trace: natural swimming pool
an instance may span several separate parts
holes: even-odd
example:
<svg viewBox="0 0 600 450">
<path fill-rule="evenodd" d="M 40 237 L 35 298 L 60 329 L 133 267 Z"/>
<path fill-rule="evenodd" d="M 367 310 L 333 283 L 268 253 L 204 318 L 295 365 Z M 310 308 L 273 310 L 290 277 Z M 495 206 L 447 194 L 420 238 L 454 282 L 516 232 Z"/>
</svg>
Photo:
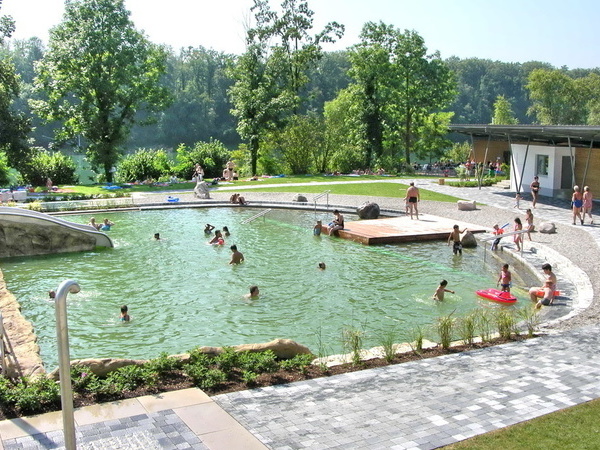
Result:
<svg viewBox="0 0 600 450">
<path fill-rule="evenodd" d="M 77 280 L 83 290 L 78 294 L 69 294 L 67 305 L 72 359 L 94 357 L 153 358 L 162 352 L 181 353 L 199 345 L 221 346 L 268 341 L 275 338 L 290 338 L 308 346 L 314 352 L 336 353 L 342 350 L 341 330 L 351 327 L 366 331 L 364 347 L 379 345 L 378 336 L 392 328 L 398 331 L 398 341 L 409 340 L 414 326 L 433 324 L 438 317 L 452 313 L 459 317 L 478 307 L 499 307 L 475 296 L 474 290 L 495 286 L 500 263 L 491 258 L 483 259 L 483 249 L 465 249 L 463 257 L 454 257 L 444 241 L 370 247 L 337 238 L 312 236 L 312 228 L 317 217 L 327 223 L 331 214 L 308 211 L 273 210 L 264 217 L 247 224 L 241 222 L 259 211 L 246 208 L 213 208 L 208 209 L 176 209 L 105 214 L 116 224 L 109 233 L 115 244 L 115 249 L 8 260 L 0 264 L 8 287 L 21 303 L 24 315 L 33 322 L 46 366 L 51 369 L 57 364 L 54 306 L 46 294 L 68 278 Z M 221 228 L 226 224 L 232 233 L 224 246 L 209 246 L 203 230 L 207 222 Z M 444 302 L 435 302 L 430 298 L 441 279 L 447 279 L 455 295 L 448 293 Z M 236 244 L 247 260 L 239 266 L 229 266 L 230 244 Z M 132 319 L 130 323 L 119 322 L 119 306 L 127 303 Z M 260 286 L 261 296 L 256 301 L 243 298 L 252 284 Z M 87 223 L 91 215 L 67 216 L 74 222 Z M 316 269 L 320 260 L 328 264 L 325 272 Z M 156 241 L 151 238 L 158 231 L 164 240 Z M 106 216 L 96 214 L 97 221 Z"/>
</svg>

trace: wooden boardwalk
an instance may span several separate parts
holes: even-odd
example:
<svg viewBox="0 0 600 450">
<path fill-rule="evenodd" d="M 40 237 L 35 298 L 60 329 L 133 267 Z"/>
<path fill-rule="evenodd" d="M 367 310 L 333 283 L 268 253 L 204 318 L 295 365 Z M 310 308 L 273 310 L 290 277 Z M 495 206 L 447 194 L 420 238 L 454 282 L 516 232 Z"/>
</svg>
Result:
<svg viewBox="0 0 600 450">
<path fill-rule="evenodd" d="M 339 237 L 355 241 L 367 245 L 387 244 L 405 242 L 412 242 L 426 240 L 442 240 L 447 239 L 455 224 L 459 226 L 461 231 L 466 228 L 473 233 L 481 233 L 489 230 L 477 225 L 422 213 L 419 220 L 411 220 L 409 216 L 379 219 L 346 222 L 344 230 L 339 231 Z M 328 234 L 328 227 L 324 224 L 323 233 Z"/>
</svg>

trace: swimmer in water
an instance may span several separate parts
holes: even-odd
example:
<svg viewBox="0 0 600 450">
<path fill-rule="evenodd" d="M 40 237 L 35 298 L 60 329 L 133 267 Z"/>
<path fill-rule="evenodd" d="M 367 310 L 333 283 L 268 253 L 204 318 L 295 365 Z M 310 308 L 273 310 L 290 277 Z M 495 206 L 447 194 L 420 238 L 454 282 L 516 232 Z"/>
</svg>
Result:
<svg viewBox="0 0 600 450">
<path fill-rule="evenodd" d="M 259 296 L 260 295 L 258 286 L 254 285 L 249 288 L 249 293 L 244 296 L 247 298 L 258 298 Z"/>
<path fill-rule="evenodd" d="M 120 318 L 121 321 L 129 322 L 130 321 L 130 317 L 128 313 L 128 309 L 127 305 L 123 305 L 120 309 L 121 313 Z"/>
<path fill-rule="evenodd" d="M 448 283 L 446 280 L 442 280 L 439 285 L 434 294 L 432 298 L 439 301 L 443 301 L 445 292 L 449 292 L 453 294 L 455 293 L 455 291 L 447 289 L 446 288 L 446 287 Z"/>
</svg>

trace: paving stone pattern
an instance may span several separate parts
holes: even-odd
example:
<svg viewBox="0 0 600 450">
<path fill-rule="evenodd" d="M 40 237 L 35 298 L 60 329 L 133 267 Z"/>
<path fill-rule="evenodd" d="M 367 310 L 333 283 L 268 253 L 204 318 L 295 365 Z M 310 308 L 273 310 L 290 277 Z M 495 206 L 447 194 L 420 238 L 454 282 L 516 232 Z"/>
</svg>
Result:
<svg viewBox="0 0 600 450">
<path fill-rule="evenodd" d="M 176 449 L 181 450 L 187 449 L 202 450 L 209 450 L 201 441 L 172 410 L 166 410 L 155 413 L 149 414 L 142 414 L 121 419 L 111 420 L 95 424 L 77 427 L 76 431 L 77 447 L 84 450 L 109 450 L 113 449 L 144 450 Z M 26 450 L 49 449 L 65 449 L 64 433 L 60 430 L 3 441 L 5 450 L 20 449 Z"/>
<path fill-rule="evenodd" d="M 463 353 L 314 380 L 216 396 L 214 400 L 271 449 L 317 449 L 348 448 L 390 449 L 433 449 L 600 397 L 600 356 L 597 351 L 600 333 L 597 327 L 587 327 L 575 331 Z"/>
</svg>

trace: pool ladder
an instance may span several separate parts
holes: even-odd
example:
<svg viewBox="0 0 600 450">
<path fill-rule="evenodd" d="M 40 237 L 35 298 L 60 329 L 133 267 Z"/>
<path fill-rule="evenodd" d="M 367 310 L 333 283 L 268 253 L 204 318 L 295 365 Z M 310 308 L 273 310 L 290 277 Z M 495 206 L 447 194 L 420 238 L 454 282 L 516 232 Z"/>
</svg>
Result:
<svg viewBox="0 0 600 450">
<path fill-rule="evenodd" d="M 242 220 L 242 224 L 246 224 L 251 222 L 262 216 L 264 217 L 268 212 L 272 211 L 272 209 L 266 209 L 243 221 Z"/>
<path fill-rule="evenodd" d="M 331 191 L 332 190 L 327 190 L 323 192 L 314 196 L 313 199 L 315 212 L 316 214 L 317 200 L 325 196 L 326 198 L 327 205 L 327 209 L 329 209 L 329 194 Z"/>
</svg>

